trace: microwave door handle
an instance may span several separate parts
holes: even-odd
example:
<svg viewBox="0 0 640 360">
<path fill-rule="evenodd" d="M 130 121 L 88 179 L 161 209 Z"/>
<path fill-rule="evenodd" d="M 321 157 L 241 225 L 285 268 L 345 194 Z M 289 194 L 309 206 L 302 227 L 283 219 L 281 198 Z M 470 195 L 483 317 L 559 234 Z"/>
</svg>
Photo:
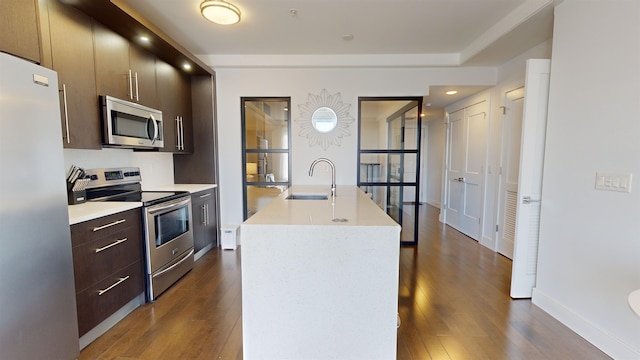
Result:
<svg viewBox="0 0 640 360">
<path fill-rule="evenodd" d="M 158 141 L 159 133 L 159 128 L 158 121 L 152 116 L 154 115 L 150 115 L 150 119 L 153 123 L 154 127 L 154 133 L 152 141 L 152 145 L 154 144 L 157 139 Z"/>
<path fill-rule="evenodd" d="M 151 144 L 153 145 L 157 139 L 159 130 L 157 122 L 151 113 L 147 119 L 147 127 L 146 125 L 147 131 L 147 137 L 150 141 L 151 139 Z M 153 135 L 150 134 L 149 129 L 149 124 L 152 123 L 154 128 Z"/>
</svg>

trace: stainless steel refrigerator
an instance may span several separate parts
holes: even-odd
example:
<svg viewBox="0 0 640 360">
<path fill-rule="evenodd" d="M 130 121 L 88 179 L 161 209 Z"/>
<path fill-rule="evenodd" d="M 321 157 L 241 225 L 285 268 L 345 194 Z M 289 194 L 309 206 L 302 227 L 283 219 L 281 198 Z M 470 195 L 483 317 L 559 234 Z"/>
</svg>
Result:
<svg viewBox="0 0 640 360">
<path fill-rule="evenodd" d="M 0 359 L 75 359 L 79 354 L 78 333 L 72 255 L 68 214 L 57 76 L 55 72 L 8 54 L 0 53 Z"/>
</svg>

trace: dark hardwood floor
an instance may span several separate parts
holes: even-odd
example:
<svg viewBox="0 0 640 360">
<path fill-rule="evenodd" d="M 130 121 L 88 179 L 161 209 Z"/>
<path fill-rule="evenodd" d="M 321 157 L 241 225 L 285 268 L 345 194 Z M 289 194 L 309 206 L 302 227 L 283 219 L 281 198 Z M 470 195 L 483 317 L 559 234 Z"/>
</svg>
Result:
<svg viewBox="0 0 640 360">
<path fill-rule="evenodd" d="M 401 248 L 399 310 L 402 323 L 398 332 L 398 359 L 610 359 L 606 355 L 534 305 L 528 300 L 512 300 L 509 296 L 511 261 L 483 247 L 473 240 L 438 222 L 438 209 L 423 204 L 420 208 L 419 246 Z M 242 359 L 240 248 L 236 251 L 213 250 L 197 261 L 194 269 L 153 303 L 140 307 L 81 352 L 80 359 Z"/>
</svg>

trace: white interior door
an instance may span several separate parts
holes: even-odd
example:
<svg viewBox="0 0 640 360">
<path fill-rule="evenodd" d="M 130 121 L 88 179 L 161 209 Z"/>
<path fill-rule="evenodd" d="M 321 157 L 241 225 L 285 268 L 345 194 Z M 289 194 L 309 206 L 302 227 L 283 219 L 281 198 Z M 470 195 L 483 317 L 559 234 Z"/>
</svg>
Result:
<svg viewBox="0 0 640 360">
<path fill-rule="evenodd" d="M 465 127 L 464 109 L 450 113 L 449 118 L 449 165 L 447 173 L 447 187 L 445 205 L 446 217 L 446 224 L 461 231 L 460 226 L 460 219 L 461 215 L 464 211 L 464 187 L 462 182 L 459 180 L 463 178 L 465 163 L 465 149 L 467 141 L 467 132 Z"/>
<path fill-rule="evenodd" d="M 525 91 L 523 124 L 518 191 L 519 198 L 517 204 L 516 227 L 512 272 L 511 291 L 511 298 L 531 298 L 536 279 L 539 236 L 539 226 L 542 180 L 549 86 L 550 60 L 538 59 L 529 59 L 527 63 L 525 82 Z"/>
<path fill-rule="evenodd" d="M 510 259 L 514 258 L 513 257 L 516 218 L 518 198 L 518 183 L 522 129 L 522 124 L 524 101 L 524 88 L 519 88 L 505 93 L 501 162 L 500 169 L 501 186 L 500 207 L 499 211 L 501 218 L 498 236 L 498 242 L 497 251 Z"/>
<path fill-rule="evenodd" d="M 450 114 L 450 129 L 449 148 L 450 160 L 447 177 L 448 191 L 446 223 L 478 241 L 481 234 L 481 222 L 484 193 L 483 187 L 485 166 L 487 134 L 488 127 L 487 106 L 487 101 L 482 101 Z"/>
</svg>

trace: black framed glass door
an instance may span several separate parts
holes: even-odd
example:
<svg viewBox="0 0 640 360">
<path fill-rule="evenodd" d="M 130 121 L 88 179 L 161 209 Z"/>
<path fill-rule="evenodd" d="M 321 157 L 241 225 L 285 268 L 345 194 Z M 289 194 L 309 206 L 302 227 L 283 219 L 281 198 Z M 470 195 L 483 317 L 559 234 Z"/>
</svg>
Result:
<svg viewBox="0 0 640 360">
<path fill-rule="evenodd" d="M 359 99 L 358 168 L 358 186 L 370 195 L 373 201 L 402 226 L 401 239 L 403 244 L 417 244 L 418 234 L 419 186 L 421 119 L 422 97 L 394 98 L 378 98 L 364 97 Z"/>
<path fill-rule="evenodd" d="M 243 145 L 243 207 L 245 220 L 268 204 L 273 199 L 290 186 L 291 173 L 290 138 L 290 98 L 256 98 L 242 97 L 241 102 Z"/>
</svg>

